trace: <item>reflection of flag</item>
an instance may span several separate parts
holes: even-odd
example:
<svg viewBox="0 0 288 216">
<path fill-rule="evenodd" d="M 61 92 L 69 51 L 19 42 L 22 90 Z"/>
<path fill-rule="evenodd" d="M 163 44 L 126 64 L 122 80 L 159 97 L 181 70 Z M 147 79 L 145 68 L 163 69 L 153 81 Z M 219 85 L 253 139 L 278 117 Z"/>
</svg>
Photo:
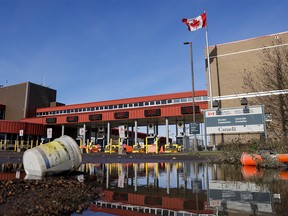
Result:
<svg viewBox="0 0 288 216">
<path fill-rule="evenodd" d="M 207 25 L 206 20 L 206 13 L 204 13 L 195 18 L 189 19 L 183 18 L 182 21 L 184 23 L 188 26 L 188 30 L 191 31 L 195 31 L 206 26 Z"/>
</svg>

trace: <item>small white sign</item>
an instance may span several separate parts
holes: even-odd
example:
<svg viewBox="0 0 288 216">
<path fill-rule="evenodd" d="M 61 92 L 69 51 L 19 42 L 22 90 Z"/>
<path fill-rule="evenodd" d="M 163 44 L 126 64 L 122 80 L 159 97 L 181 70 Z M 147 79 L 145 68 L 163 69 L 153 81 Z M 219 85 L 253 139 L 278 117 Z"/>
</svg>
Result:
<svg viewBox="0 0 288 216">
<path fill-rule="evenodd" d="M 80 128 L 79 131 L 79 135 L 83 136 L 84 134 L 85 136 L 85 128 Z"/>
<path fill-rule="evenodd" d="M 52 128 L 47 128 L 47 138 L 50 139 L 52 138 Z"/>
<path fill-rule="evenodd" d="M 119 137 L 122 138 L 126 138 L 125 133 L 125 127 L 126 126 L 123 125 L 119 126 Z"/>
<path fill-rule="evenodd" d="M 125 176 L 124 174 L 120 174 L 118 178 L 118 187 L 120 188 L 124 188 L 124 184 Z"/>
<path fill-rule="evenodd" d="M 21 138 L 24 134 L 24 130 L 19 130 L 19 135 Z"/>
</svg>

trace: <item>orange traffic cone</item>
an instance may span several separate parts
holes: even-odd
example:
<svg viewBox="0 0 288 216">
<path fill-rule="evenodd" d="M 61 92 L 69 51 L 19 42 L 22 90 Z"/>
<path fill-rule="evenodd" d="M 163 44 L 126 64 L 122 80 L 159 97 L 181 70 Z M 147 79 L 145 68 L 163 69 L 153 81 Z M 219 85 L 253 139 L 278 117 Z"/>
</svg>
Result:
<svg viewBox="0 0 288 216">
<path fill-rule="evenodd" d="M 160 153 L 164 153 L 163 146 L 163 144 L 160 148 L 159 154 Z"/>
</svg>

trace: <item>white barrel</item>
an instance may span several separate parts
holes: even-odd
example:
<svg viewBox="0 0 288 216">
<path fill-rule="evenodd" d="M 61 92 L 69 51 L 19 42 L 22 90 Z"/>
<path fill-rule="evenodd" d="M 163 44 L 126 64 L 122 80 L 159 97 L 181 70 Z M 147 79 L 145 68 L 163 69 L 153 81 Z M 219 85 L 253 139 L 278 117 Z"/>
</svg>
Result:
<svg viewBox="0 0 288 216">
<path fill-rule="evenodd" d="M 23 164 L 25 171 L 26 175 L 43 176 L 49 174 L 54 174 L 66 171 L 70 171 L 78 169 L 82 162 L 82 156 L 79 147 L 75 141 L 70 137 L 65 135 L 46 144 L 42 144 L 38 146 L 31 149 L 26 150 L 23 155 Z"/>
</svg>

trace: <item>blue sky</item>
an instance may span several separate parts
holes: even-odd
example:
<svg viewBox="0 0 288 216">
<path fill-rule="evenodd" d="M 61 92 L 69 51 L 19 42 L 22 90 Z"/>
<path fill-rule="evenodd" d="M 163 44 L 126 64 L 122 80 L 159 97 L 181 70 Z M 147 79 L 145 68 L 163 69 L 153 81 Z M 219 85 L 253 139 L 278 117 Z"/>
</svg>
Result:
<svg viewBox="0 0 288 216">
<path fill-rule="evenodd" d="M 205 30 L 201 29 L 194 32 L 189 32 L 186 25 L 181 22 L 182 18 L 192 18 L 201 14 L 206 7 L 207 14 L 209 45 L 219 44 L 281 32 L 287 31 L 288 9 L 288 0 L 0 0 L 0 85 L 12 85 L 28 81 L 39 84 L 43 84 L 57 90 L 57 101 L 67 104 L 81 103 L 142 96 L 187 91 L 192 90 L 189 46 L 184 46 L 183 41 L 192 41 L 195 78 L 195 90 L 207 89 L 206 85 L 204 61 L 205 37 Z"/>
</svg>

